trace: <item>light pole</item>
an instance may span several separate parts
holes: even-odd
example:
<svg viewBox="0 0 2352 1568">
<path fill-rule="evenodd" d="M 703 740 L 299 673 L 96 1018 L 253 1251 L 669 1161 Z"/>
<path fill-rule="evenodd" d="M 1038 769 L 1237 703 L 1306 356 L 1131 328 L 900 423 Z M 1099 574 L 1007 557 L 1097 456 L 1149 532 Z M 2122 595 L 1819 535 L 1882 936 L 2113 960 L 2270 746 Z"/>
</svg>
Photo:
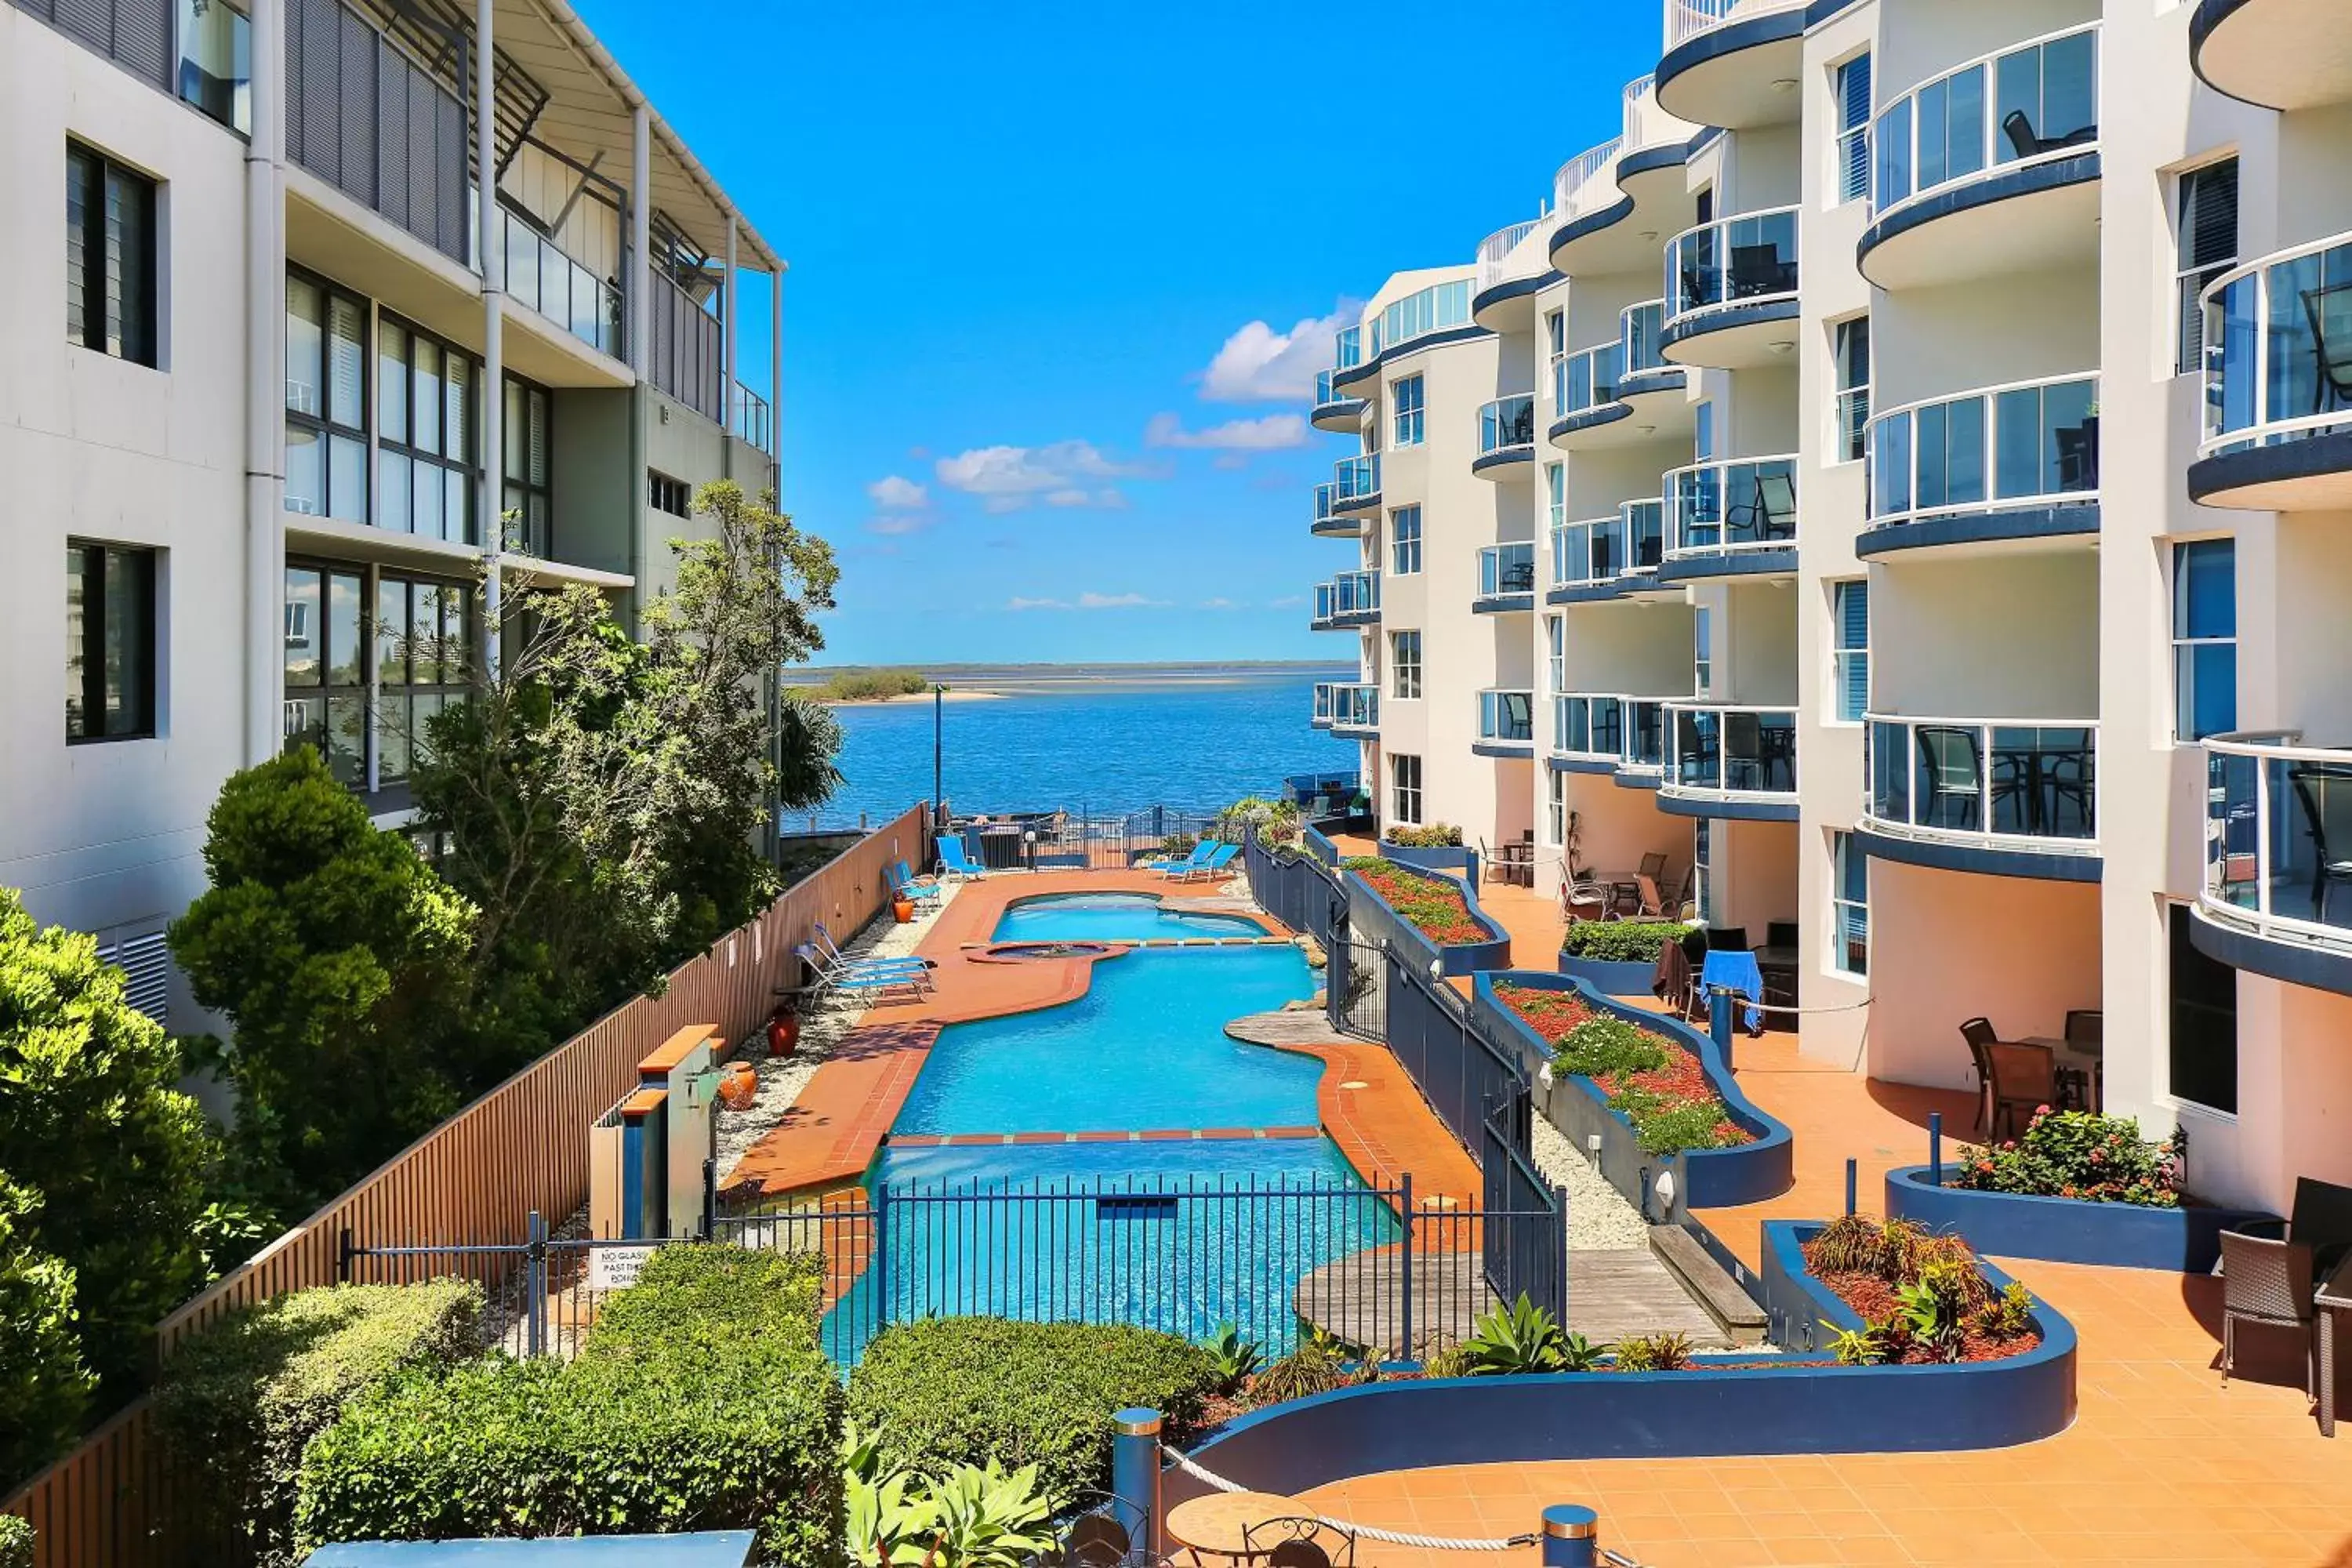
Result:
<svg viewBox="0 0 2352 1568">
<path fill-rule="evenodd" d="M 943 793 L 943 697 L 949 687 L 942 683 L 933 683 L 932 689 L 934 700 L 934 788 L 932 800 L 935 820 L 938 828 L 943 830 L 948 821 Z"/>
</svg>

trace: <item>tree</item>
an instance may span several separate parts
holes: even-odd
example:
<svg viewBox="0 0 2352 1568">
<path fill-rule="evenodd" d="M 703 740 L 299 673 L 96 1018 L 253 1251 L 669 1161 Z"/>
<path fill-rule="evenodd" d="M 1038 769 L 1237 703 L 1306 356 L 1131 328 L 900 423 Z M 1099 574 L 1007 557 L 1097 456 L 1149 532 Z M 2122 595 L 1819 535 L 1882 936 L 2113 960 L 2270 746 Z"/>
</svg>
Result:
<svg viewBox="0 0 2352 1568">
<path fill-rule="evenodd" d="M 175 1088 L 183 1071 L 180 1053 L 160 1026 L 130 1006 L 121 971 L 100 960 L 94 938 L 35 922 L 13 891 L 0 889 L 0 1331 L 17 1342 L 52 1343 L 70 1311 L 78 1324 L 80 1363 L 115 1388 L 137 1379 L 152 1325 L 206 1278 L 201 1228 L 222 1152 L 215 1131 L 194 1100 Z M 56 1369 L 68 1382 L 73 1359 Z"/>
<path fill-rule="evenodd" d="M 483 1081 L 463 1024 L 473 910 L 430 868 L 401 834 L 374 828 L 362 804 L 334 778 L 314 749 L 301 747 L 230 777 L 210 813 L 205 857 L 212 885 L 170 929 L 171 947 L 201 1005 L 226 1014 L 236 1026 L 232 1040 L 203 1042 L 204 1058 L 222 1069 L 239 1095 L 234 1140 L 243 1173 L 256 1193 L 295 1214 L 326 1198 L 457 1109 Z"/>
<path fill-rule="evenodd" d="M 38 1194 L 0 1174 L 0 1491 L 5 1491 L 67 1447 L 80 1430 L 95 1379 L 84 1364 L 74 1322 L 75 1273 L 64 1261 L 22 1244 L 15 1234 L 21 1221 L 38 1208 Z"/>
</svg>

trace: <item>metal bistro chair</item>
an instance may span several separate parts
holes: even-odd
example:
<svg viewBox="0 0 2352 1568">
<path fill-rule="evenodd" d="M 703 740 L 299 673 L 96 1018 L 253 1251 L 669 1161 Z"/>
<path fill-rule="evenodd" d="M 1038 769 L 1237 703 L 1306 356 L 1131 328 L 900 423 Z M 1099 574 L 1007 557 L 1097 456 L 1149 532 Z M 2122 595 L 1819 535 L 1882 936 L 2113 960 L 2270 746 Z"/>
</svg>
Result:
<svg viewBox="0 0 2352 1568">
<path fill-rule="evenodd" d="M 2224 1231 L 2220 1236 L 2224 1289 L 2221 1373 L 2225 1385 L 2233 1371 L 2236 1328 L 2242 1321 L 2257 1326 L 2294 1329 L 2304 1340 L 2305 1391 L 2308 1395 L 2315 1390 L 2315 1361 L 2317 1347 L 2312 1250 L 2308 1244 Z"/>
<path fill-rule="evenodd" d="M 2328 889 L 2336 881 L 2352 881 L 2352 859 L 2334 857 L 2332 849 L 2352 847 L 2352 768 L 2329 763 L 2294 763 L 2288 773 L 2312 846 L 2312 918 L 2326 923 Z M 2336 816 L 2331 825 L 2328 814 L 2332 803 Z"/>
<path fill-rule="evenodd" d="M 1913 803 L 1917 820 L 1924 826 L 1972 829 L 1982 826 L 1978 820 L 1982 792 L 1982 761 L 1976 732 L 1954 727 L 1923 725 L 1915 731 L 1915 741 L 1919 755 L 1920 781 L 1925 786 L 1925 798 Z"/>
<path fill-rule="evenodd" d="M 1244 1527 L 1244 1545 L 1249 1560 L 1261 1560 L 1270 1568 L 1352 1568 L 1355 1559 L 1355 1535 L 1315 1517 L 1303 1515 L 1267 1520 Z M 1327 1535 L 1340 1543 L 1338 1556 L 1322 1543 Z"/>
<path fill-rule="evenodd" d="M 1561 866 L 1564 873 L 1560 894 L 1563 916 L 1571 922 L 1580 920 L 1602 921 L 1614 918 L 1612 889 L 1586 872 L 1572 870 L 1564 860 Z"/>
<path fill-rule="evenodd" d="M 2314 339 L 2318 380 L 2314 388 L 2314 413 L 2325 412 L 2328 407 L 2352 404 L 2352 283 L 2340 283 L 2302 291 L 2301 296 Z"/>
<path fill-rule="evenodd" d="M 1989 1091 L 1983 1097 L 1992 1107 L 1993 1134 L 2005 1121 L 2012 1139 L 2020 1132 L 2019 1111 L 2022 1110 L 2029 1120 L 2039 1108 L 2058 1103 L 2059 1089 L 2054 1050 L 2046 1046 L 1994 1039 L 1985 1047 L 1978 1068 Z"/>
</svg>

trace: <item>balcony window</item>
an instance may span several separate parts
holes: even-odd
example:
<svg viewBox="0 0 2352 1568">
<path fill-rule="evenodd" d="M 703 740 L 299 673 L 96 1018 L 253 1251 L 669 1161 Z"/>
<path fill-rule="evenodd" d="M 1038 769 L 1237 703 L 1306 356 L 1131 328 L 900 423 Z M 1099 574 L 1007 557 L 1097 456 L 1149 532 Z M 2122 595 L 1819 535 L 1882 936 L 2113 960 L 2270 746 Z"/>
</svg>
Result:
<svg viewBox="0 0 2352 1568">
<path fill-rule="evenodd" d="M 1546 329 L 1553 401 L 1556 411 L 1564 413 L 1567 408 L 1567 396 L 1565 332 L 1565 313 L 1553 310 L 1546 315 Z"/>
<path fill-rule="evenodd" d="M 1479 553 L 1479 596 L 1484 599 L 1533 593 L 1535 583 L 1534 546 L 1528 542 L 1482 548 Z"/>
<path fill-rule="evenodd" d="M 1378 454 L 1365 454 L 1342 460 L 1336 465 L 1335 474 L 1337 488 L 1336 500 L 1341 504 L 1365 500 L 1378 495 L 1381 484 L 1380 458 Z"/>
<path fill-rule="evenodd" d="M 1421 758 L 1417 755 L 1397 754 L 1390 758 L 1392 789 L 1392 807 L 1395 819 L 1402 824 L 1417 825 L 1421 823 L 1423 805 Z"/>
<path fill-rule="evenodd" d="M 1665 314 L 1670 320 L 1703 309 L 1792 295 L 1799 287 L 1796 209 L 1785 208 L 1702 225 L 1677 237 L 1669 247 L 1666 259 Z"/>
<path fill-rule="evenodd" d="M 321 752 L 337 780 L 354 790 L 366 788 L 367 724 L 366 646 L 362 634 L 366 581 L 359 569 L 289 565 L 286 571 L 284 652 L 285 736 L 288 749 L 306 743 Z"/>
<path fill-rule="evenodd" d="M 1833 676 L 1836 716 L 1841 722 L 1860 723 L 1866 710 L 1869 681 L 1869 628 L 1867 580 L 1856 579 L 1832 584 Z"/>
<path fill-rule="evenodd" d="M 1422 444 L 1425 437 L 1424 381 L 1420 374 L 1399 379 L 1391 384 L 1392 434 L 1391 446 L 1400 447 Z"/>
<path fill-rule="evenodd" d="M 1673 368 L 1663 356 L 1660 345 L 1664 307 L 1663 300 L 1654 300 L 1630 307 L 1621 313 L 1620 358 L 1616 380 L 1645 372 Z"/>
<path fill-rule="evenodd" d="M 1790 794 L 1796 789 L 1796 737 L 1794 711 L 1675 706 L 1669 709 L 1674 746 L 1668 782 L 1680 789 L 1732 794 Z"/>
<path fill-rule="evenodd" d="M 1391 692 L 1398 700 L 1418 700 L 1422 695 L 1422 636 L 1420 630 L 1395 631 L 1390 634 Z"/>
<path fill-rule="evenodd" d="M 1479 734 L 1481 741 L 1506 743 L 1532 742 L 1532 695 L 1529 691 L 1489 689 L 1479 692 Z"/>
<path fill-rule="evenodd" d="M 1564 616 L 1552 616 L 1546 618 L 1548 690 L 1556 695 L 1564 689 L 1566 683 L 1566 629 Z"/>
<path fill-rule="evenodd" d="M 2236 971 L 2202 953 L 2189 937 L 2189 921 L 2195 917 L 2184 907 L 2168 908 L 2168 1089 L 2174 1098 L 2234 1116 L 2239 1105 Z"/>
<path fill-rule="evenodd" d="M 1344 371 L 1355 368 L 1362 363 L 1360 327 L 1352 326 L 1335 332 L 1335 351 L 1334 364 L 1337 371 Z"/>
<path fill-rule="evenodd" d="M 476 363 L 460 351 L 387 316 L 378 325 L 378 526 L 467 545 L 480 542 L 476 522 Z"/>
<path fill-rule="evenodd" d="M 284 508 L 290 512 L 363 523 L 371 518 L 367 446 L 367 306 L 356 298 L 303 275 L 289 274 L 287 280 L 285 334 L 286 468 Z"/>
<path fill-rule="evenodd" d="M 1834 188 L 1839 205 L 1864 199 L 1869 195 L 1869 124 L 1872 101 L 1872 57 L 1867 52 L 1836 67 L 1834 88 L 1838 117 Z"/>
<path fill-rule="evenodd" d="M 1701 696 L 1712 691 L 1712 645 L 1713 610 L 1707 605 L 1698 605 L 1693 611 L 1694 642 L 1694 691 Z"/>
<path fill-rule="evenodd" d="M 1871 716 L 1867 737 L 1870 815 L 1885 825 L 1927 829 L 1940 834 L 2087 843 L 2095 838 L 2096 727 L 2078 724 L 1893 719 Z"/>
<path fill-rule="evenodd" d="M 1566 843 L 1570 813 L 1567 802 L 1567 775 L 1556 770 L 1547 769 L 1547 804 L 1544 841 L 1547 847 L 1559 847 Z"/>
<path fill-rule="evenodd" d="M 2294 439 L 2340 428 L 2352 404 L 2352 240 L 2339 237 L 2232 275 L 2207 293 L 2207 448 L 2231 451 L 2259 442 Z"/>
<path fill-rule="evenodd" d="M 1671 493 L 1666 499 L 1675 527 L 1669 552 L 1703 552 L 1786 544 L 1796 541 L 1798 522 L 1793 458 L 1770 458 L 1718 465 L 1700 465 L 1670 472 Z"/>
<path fill-rule="evenodd" d="M 2179 180 L 2176 244 L 2177 342 L 2176 374 L 2199 372 L 2204 364 L 2204 313 L 2201 299 L 2207 288 L 2236 264 L 2238 249 L 2239 170 L 2237 159 L 2231 158 L 2180 174 Z"/>
<path fill-rule="evenodd" d="M 1478 450 L 1482 457 L 1511 448 L 1530 447 L 1534 439 L 1534 399 L 1528 395 L 1496 400 L 1484 405 L 1479 411 Z"/>
<path fill-rule="evenodd" d="M 1406 342 L 1470 322 L 1471 283 L 1469 279 L 1430 286 L 1387 306 L 1372 322 L 1371 355 L 1376 356 Z"/>
<path fill-rule="evenodd" d="M 1872 157 L 1875 163 L 1873 210 L 1882 212 L 1912 197 L 1999 166 L 2086 145 L 2097 141 L 2096 71 L 2097 29 L 2091 26 L 1969 63 L 1913 90 L 1881 111 L 1874 126 Z"/>
<path fill-rule="evenodd" d="M 619 290 L 564 252 L 555 236 L 542 231 L 534 220 L 501 203 L 497 209 L 496 232 L 502 256 L 506 290 L 521 303 L 603 353 L 617 355 L 621 350 L 621 301 Z"/>
<path fill-rule="evenodd" d="M 251 25 L 242 6 L 228 0 L 178 0 L 178 92 L 181 99 L 241 134 L 250 134 Z"/>
<path fill-rule="evenodd" d="M 1841 462 L 1863 461 L 1866 451 L 1869 424 L 1871 368 L 1869 319 L 1866 315 L 1836 323 L 1833 329 L 1833 357 L 1838 384 L 1833 445 L 1834 460 Z"/>
<path fill-rule="evenodd" d="M 1873 422 L 1870 512 L 1874 521 L 2089 494 L 2097 489 L 2099 463 L 2098 381 L 2084 377 L 1987 391 L 1894 412 Z"/>
<path fill-rule="evenodd" d="M 68 744 L 152 737 L 156 732 L 157 659 L 157 551 L 132 546 L 70 541 L 67 548 L 66 598 L 66 737 Z"/>
<path fill-rule="evenodd" d="M 2175 737 L 2184 742 L 2235 730 L 2235 651 L 2234 542 L 2219 538 L 2175 544 L 2172 565 L 2172 636 L 2176 692 Z"/>
<path fill-rule="evenodd" d="M 2305 745 L 2301 732 L 2293 730 L 2209 737 L 2203 904 L 2214 917 L 2287 941 L 2324 944 L 2338 952 L 2352 946 L 2352 879 L 2345 869 L 2346 845 L 2352 844 L 2352 749 Z"/>
<path fill-rule="evenodd" d="M 1398 575 L 1419 574 L 1423 569 L 1423 519 L 1421 506 L 1413 505 L 1396 509 L 1390 513 L 1391 539 L 1391 571 Z"/>
<path fill-rule="evenodd" d="M 1612 342 L 1574 353 L 1566 362 L 1565 395 L 1560 406 L 1564 415 L 1576 413 L 1614 401 L 1620 374 L 1621 344 Z"/>
<path fill-rule="evenodd" d="M 1831 966 L 1833 971 L 1861 979 L 1868 974 L 1869 917 L 1867 895 L 1867 858 L 1855 845 L 1851 834 L 1832 831 L 1831 840 L 1833 935 Z"/>
</svg>

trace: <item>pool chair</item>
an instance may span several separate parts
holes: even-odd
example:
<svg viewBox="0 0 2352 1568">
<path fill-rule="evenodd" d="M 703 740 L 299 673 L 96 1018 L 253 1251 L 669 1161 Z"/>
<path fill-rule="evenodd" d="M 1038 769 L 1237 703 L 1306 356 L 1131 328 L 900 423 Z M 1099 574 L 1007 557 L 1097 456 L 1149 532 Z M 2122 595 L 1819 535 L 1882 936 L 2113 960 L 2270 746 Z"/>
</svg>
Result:
<svg viewBox="0 0 2352 1568">
<path fill-rule="evenodd" d="M 1220 841 L 1205 837 L 1195 844 L 1189 855 L 1181 858 L 1145 863 L 1160 874 L 1172 879 L 1203 867 L 1221 847 Z"/>
<path fill-rule="evenodd" d="M 899 972 L 919 969 L 928 971 L 931 966 L 929 961 L 913 955 L 895 957 L 855 957 L 839 947 L 823 922 L 815 922 L 813 927 L 814 936 L 812 943 L 826 960 L 830 967 L 837 971 L 858 971 L 875 973 Z"/>
<path fill-rule="evenodd" d="M 914 878 L 906 861 L 901 859 L 886 866 L 886 879 L 894 896 L 903 897 L 919 905 L 938 905 L 942 894 L 941 885 L 934 879 L 919 879 Z"/>
<path fill-rule="evenodd" d="M 978 879 L 987 875 L 987 868 L 971 859 L 965 843 L 961 837 L 954 836 L 940 836 L 935 841 L 941 875 Z"/>
<path fill-rule="evenodd" d="M 1220 843 L 1201 861 L 1171 874 L 1171 879 L 1186 882 L 1208 879 L 1223 873 L 1239 852 L 1239 845 Z"/>
<path fill-rule="evenodd" d="M 814 944 L 803 942 L 793 951 L 814 973 L 817 1000 L 821 1003 L 828 997 L 864 1001 L 912 1000 L 929 994 L 930 973 L 925 967 L 876 972 L 854 967 L 833 967 Z"/>
</svg>

